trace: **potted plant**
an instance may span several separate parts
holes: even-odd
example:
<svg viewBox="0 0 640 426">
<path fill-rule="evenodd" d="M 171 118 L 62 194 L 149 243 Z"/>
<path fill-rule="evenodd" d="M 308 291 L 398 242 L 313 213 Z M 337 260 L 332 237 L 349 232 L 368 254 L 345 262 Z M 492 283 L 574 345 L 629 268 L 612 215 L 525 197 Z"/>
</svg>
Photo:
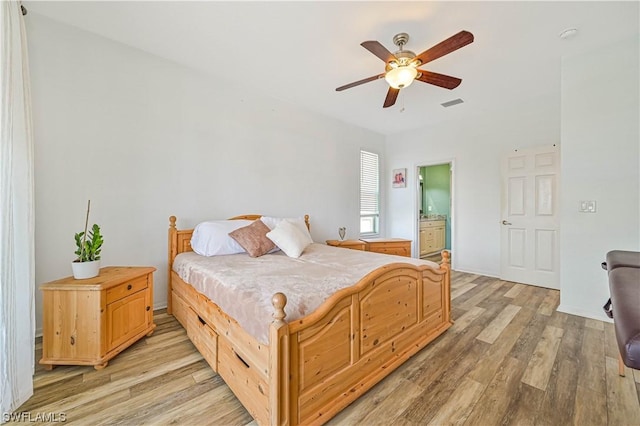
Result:
<svg viewBox="0 0 640 426">
<path fill-rule="evenodd" d="M 84 231 L 75 234 L 74 238 L 77 246 L 75 253 L 78 257 L 72 263 L 73 275 L 75 279 L 85 279 L 94 277 L 99 275 L 100 263 L 100 255 L 103 242 L 103 237 L 100 232 L 100 228 L 97 224 L 93 224 L 91 230 L 87 230 L 89 217 L 90 203 L 89 199 L 87 211 Z"/>
</svg>

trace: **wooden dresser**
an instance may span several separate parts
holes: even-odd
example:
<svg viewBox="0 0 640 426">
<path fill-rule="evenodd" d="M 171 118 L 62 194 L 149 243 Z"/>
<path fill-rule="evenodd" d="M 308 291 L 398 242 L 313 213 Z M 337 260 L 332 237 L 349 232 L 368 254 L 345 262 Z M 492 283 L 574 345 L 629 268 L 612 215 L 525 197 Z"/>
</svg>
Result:
<svg viewBox="0 0 640 426">
<path fill-rule="evenodd" d="M 411 257 L 411 240 L 409 240 L 398 238 L 370 238 L 361 240 L 366 244 L 366 251 L 410 257 Z"/>
<path fill-rule="evenodd" d="M 326 240 L 327 245 L 352 249 L 388 254 L 411 257 L 411 240 L 409 240 L 398 238 L 368 238 L 370 239 L 352 240 L 346 240 L 342 241 L 334 240 Z"/>
<path fill-rule="evenodd" d="M 44 364 L 47 369 L 52 369 L 54 365 L 93 365 L 96 370 L 106 367 L 108 361 L 145 335 L 150 336 L 156 326 L 153 322 L 153 273 L 156 269 L 152 267 L 105 267 L 100 270 L 99 276 L 89 279 L 77 280 L 71 276 L 44 284 L 40 288 L 43 292 L 43 354 L 40 364 Z"/>
</svg>

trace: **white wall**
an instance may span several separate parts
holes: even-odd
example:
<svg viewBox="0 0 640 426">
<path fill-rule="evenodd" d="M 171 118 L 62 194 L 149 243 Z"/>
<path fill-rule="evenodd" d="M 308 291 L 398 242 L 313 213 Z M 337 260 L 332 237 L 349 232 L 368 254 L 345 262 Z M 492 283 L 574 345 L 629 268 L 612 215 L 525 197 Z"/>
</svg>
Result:
<svg viewBox="0 0 640 426">
<path fill-rule="evenodd" d="M 596 51 L 564 59 L 562 63 L 561 95 L 544 97 L 500 111 L 492 111 L 477 117 L 451 121 L 388 137 L 386 150 L 387 234 L 414 240 L 416 165 L 455 161 L 454 175 L 453 256 L 455 269 L 494 276 L 500 275 L 500 158 L 506 152 L 519 147 L 561 142 L 561 303 L 559 311 L 606 320 L 601 308 L 609 295 L 607 275 L 599 266 L 609 250 L 640 250 L 640 205 L 639 56 L 638 37 Z M 409 169 L 407 189 L 392 189 L 389 176 L 394 168 Z M 578 213 L 579 200 L 597 200 L 597 214 Z"/>
<path fill-rule="evenodd" d="M 347 237 L 354 237 L 359 225 L 359 148 L 383 153 L 385 137 L 257 94 L 254 89 L 235 87 L 179 65 L 37 15 L 31 12 L 27 21 L 30 53 L 35 135 L 36 179 L 36 279 L 38 284 L 69 275 L 75 247 L 72 235 L 83 229 L 87 199 L 91 199 L 91 223 L 99 223 L 105 236 L 102 265 L 151 265 L 156 267 L 154 301 L 156 308 L 166 304 L 167 231 L 169 215 L 177 215 L 179 228 L 192 227 L 201 220 L 253 213 L 281 216 L 311 215 L 313 238 L 318 241 L 337 237 L 337 227 L 347 226 Z M 37 325 L 41 328 L 41 292 L 37 292 Z"/>
<path fill-rule="evenodd" d="M 609 296 L 607 274 L 599 267 L 609 250 L 627 250 L 640 251 L 640 197 L 639 64 L 640 38 L 636 37 L 586 54 L 564 58 L 562 65 L 562 136 L 561 155 L 562 159 L 561 250 L 562 267 L 561 274 L 561 303 L 560 310 L 594 318 L 606 319 L 601 308 Z M 593 214 L 577 212 L 579 200 L 596 200 L 597 212 Z"/>
<path fill-rule="evenodd" d="M 509 105 L 502 111 L 488 111 L 484 114 L 470 118 L 454 120 L 388 137 L 385 157 L 387 178 L 384 184 L 388 200 L 386 229 L 388 235 L 416 240 L 414 220 L 416 208 L 416 166 L 453 160 L 455 169 L 453 186 L 454 202 L 452 217 L 452 245 L 453 266 L 458 270 L 493 276 L 498 276 L 500 272 L 500 247 L 501 157 L 511 150 L 529 146 L 558 143 L 560 139 L 560 101 L 557 94 L 544 96 L 519 105 Z M 393 169 L 407 167 L 407 188 L 391 188 L 390 177 Z M 559 84 L 559 77 L 557 82 L 549 82 L 550 86 Z M 465 108 L 464 104 L 451 108 Z"/>
<path fill-rule="evenodd" d="M 560 95 L 549 95 L 466 119 L 454 120 L 384 138 L 377 134 L 260 95 L 250 88 L 232 87 L 199 72 L 31 13 L 28 23 L 36 148 L 36 273 L 37 284 L 68 275 L 74 249 L 73 234 L 82 229 L 87 198 L 92 200 L 91 222 L 99 223 L 106 237 L 102 264 L 157 266 L 154 306 L 158 307 L 166 303 L 166 233 L 169 215 L 177 215 L 179 227 L 191 227 L 201 220 L 250 213 L 277 215 L 312 215 L 312 234 L 317 241 L 336 237 L 337 226 L 347 226 L 348 237 L 358 236 L 358 152 L 361 147 L 383 154 L 384 178 L 382 188 L 386 215 L 383 220 L 385 235 L 414 239 L 416 166 L 454 160 L 454 265 L 456 269 L 497 276 L 500 269 L 500 158 L 505 152 L 520 147 L 560 142 Z M 564 60 L 562 76 L 562 280 L 561 309 L 597 318 L 608 293 L 605 274 L 598 266 L 609 249 L 639 250 L 640 231 L 638 101 L 638 39 L 622 45 Z M 392 189 L 390 179 L 393 168 L 408 168 L 408 188 Z M 597 199 L 599 212 L 592 216 L 577 213 L 577 200 Z M 41 324 L 41 296 L 37 292 L 37 324 Z"/>
</svg>

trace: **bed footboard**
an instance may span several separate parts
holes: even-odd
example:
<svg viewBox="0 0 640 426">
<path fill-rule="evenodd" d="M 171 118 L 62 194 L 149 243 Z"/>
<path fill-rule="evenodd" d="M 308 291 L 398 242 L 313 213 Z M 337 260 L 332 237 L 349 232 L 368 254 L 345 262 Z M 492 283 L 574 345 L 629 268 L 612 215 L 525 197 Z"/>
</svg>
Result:
<svg viewBox="0 0 640 426">
<path fill-rule="evenodd" d="M 450 298 L 448 253 L 444 252 L 442 267 L 438 270 L 399 263 L 388 265 L 371 273 L 355 286 L 338 292 L 313 314 L 300 320 L 289 323 L 290 424 L 322 424 L 357 398 L 451 326 L 449 302 Z"/>
</svg>

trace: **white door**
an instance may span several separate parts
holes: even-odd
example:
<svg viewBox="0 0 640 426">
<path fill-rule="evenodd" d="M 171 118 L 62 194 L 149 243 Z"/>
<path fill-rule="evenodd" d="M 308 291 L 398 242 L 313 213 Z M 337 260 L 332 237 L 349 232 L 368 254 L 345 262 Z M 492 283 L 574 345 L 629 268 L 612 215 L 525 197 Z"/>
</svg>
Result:
<svg viewBox="0 0 640 426">
<path fill-rule="evenodd" d="M 505 280 L 551 288 L 559 289 L 559 199 L 558 195 L 560 174 L 559 147 L 554 145 L 517 150 L 503 158 L 502 173 L 501 263 L 501 279 Z"/>
</svg>

